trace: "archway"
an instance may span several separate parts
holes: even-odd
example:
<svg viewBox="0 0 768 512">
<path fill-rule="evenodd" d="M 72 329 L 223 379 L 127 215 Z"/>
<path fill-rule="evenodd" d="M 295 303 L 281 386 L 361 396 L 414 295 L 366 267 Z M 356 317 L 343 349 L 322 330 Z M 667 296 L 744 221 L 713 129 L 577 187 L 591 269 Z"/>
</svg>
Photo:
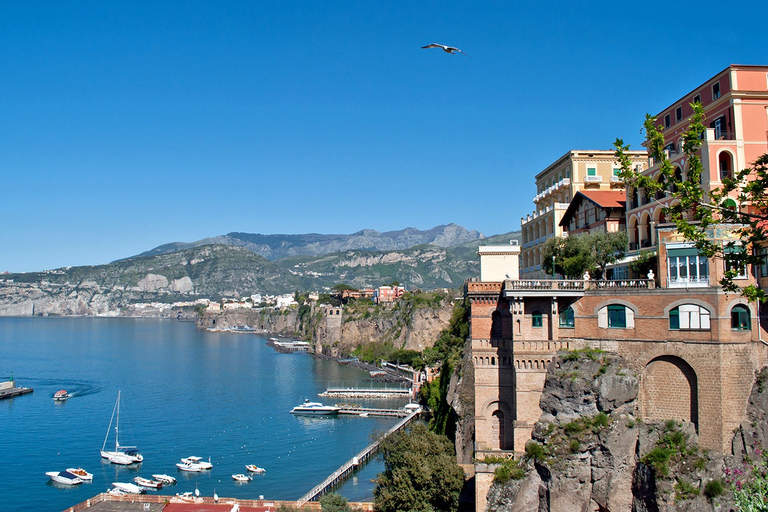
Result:
<svg viewBox="0 0 768 512">
<path fill-rule="evenodd" d="M 492 413 L 492 429 L 492 442 L 502 450 L 507 449 L 506 446 L 505 421 L 503 412 L 497 410 Z"/>
<path fill-rule="evenodd" d="M 698 432 L 698 396 L 697 377 L 695 372 L 691 366 L 681 358 L 674 356 L 660 356 L 650 361 L 643 372 L 641 387 L 641 412 L 643 419 L 652 420 L 679 420 L 693 422 Z"/>
</svg>

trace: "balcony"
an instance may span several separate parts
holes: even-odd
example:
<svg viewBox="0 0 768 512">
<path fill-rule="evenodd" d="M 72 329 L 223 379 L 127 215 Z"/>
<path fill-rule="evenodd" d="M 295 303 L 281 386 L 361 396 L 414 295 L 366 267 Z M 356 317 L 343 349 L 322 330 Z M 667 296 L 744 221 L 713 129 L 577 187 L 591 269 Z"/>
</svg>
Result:
<svg viewBox="0 0 768 512">
<path fill-rule="evenodd" d="M 584 183 L 600 183 L 603 181 L 603 177 L 595 175 L 593 176 L 588 175 L 584 177 Z"/>
<path fill-rule="evenodd" d="M 523 280 L 505 280 L 503 290 L 504 296 L 514 298 L 540 296 L 556 296 L 579 297 L 583 296 L 586 290 L 615 290 L 638 289 L 650 289 L 655 287 L 655 281 L 648 279 L 602 280 L 565 280 L 543 279 L 527 279 Z"/>
<path fill-rule="evenodd" d="M 709 280 L 708 276 L 701 276 L 699 277 L 688 277 L 668 278 L 667 286 L 670 288 L 700 288 L 709 286 Z"/>
</svg>

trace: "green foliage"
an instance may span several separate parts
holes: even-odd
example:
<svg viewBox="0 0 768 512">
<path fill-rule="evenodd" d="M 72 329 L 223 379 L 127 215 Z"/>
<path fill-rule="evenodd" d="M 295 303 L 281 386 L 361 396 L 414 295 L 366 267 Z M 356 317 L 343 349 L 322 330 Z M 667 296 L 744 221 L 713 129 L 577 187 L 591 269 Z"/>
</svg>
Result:
<svg viewBox="0 0 768 512">
<path fill-rule="evenodd" d="M 699 453 L 699 448 L 695 445 L 689 446 L 687 435 L 678 430 L 680 424 L 674 420 L 667 420 L 664 425 L 664 431 L 667 433 L 658 440 L 654 449 L 649 452 L 642 458 L 642 462 L 652 467 L 660 477 L 669 475 L 669 463 L 675 460 L 680 460 L 685 457 Z"/>
<path fill-rule="evenodd" d="M 693 114 L 683 135 L 686 170 L 685 178 L 677 174 L 665 150 L 664 128 L 656 123 L 656 117 L 647 114 L 644 125 L 649 154 L 659 166 L 659 176 L 644 175 L 634 170 L 627 152 L 630 147 L 618 138 L 613 144 L 622 169 L 621 175 L 628 189 L 643 188 L 650 197 L 660 192 L 675 200 L 663 210 L 666 218 L 675 223 L 677 231 L 687 240 L 694 243 L 701 254 L 723 260 L 727 259 L 736 267 L 761 264 L 762 256 L 756 250 L 768 240 L 768 160 L 768 154 L 762 155 L 748 168 L 735 172 L 732 178 L 723 178 L 721 187 L 701 187 L 703 167 L 700 150 L 706 132 L 704 111 L 701 103 L 692 103 Z M 728 291 L 739 291 L 750 300 L 766 301 L 765 291 L 752 285 L 741 288 L 734 281 L 735 274 L 727 271 L 719 283 Z M 714 237 L 715 232 L 722 232 L 724 227 L 731 235 Z M 737 207 L 733 209 L 727 206 L 726 200 L 736 201 Z"/>
<path fill-rule="evenodd" d="M 568 278 L 575 279 L 581 279 L 585 271 L 589 271 L 591 276 L 597 279 L 605 278 L 605 269 L 607 265 L 616 261 L 624 256 L 628 241 L 626 232 L 620 231 L 610 233 L 598 232 L 566 237 L 551 237 L 545 243 L 542 251 L 542 268 L 548 274 L 553 274 L 553 255 L 554 257 L 554 271 Z"/>
<path fill-rule="evenodd" d="M 586 360 L 593 361 L 597 360 L 598 356 L 607 353 L 604 350 L 587 347 L 587 348 L 575 350 L 569 352 L 562 357 L 563 360 L 570 362 L 581 360 Z"/>
<path fill-rule="evenodd" d="M 580 450 L 581 444 L 578 440 L 572 440 L 569 444 L 569 449 L 572 453 L 576 453 Z"/>
<path fill-rule="evenodd" d="M 646 278 L 650 270 L 656 270 L 658 259 L 655 250 L 645 250 L 647 251 L 642 251 L 638 254 L 637 258 L 629 263 L 629 267 L 632 273 L 635 278 Z"/>
<path fill-rule="evenodd" d="M 275 512 L 298 512 L 299 510 L 298 508 L 282 503 L 275 509 Z"/>
<path fill-rule="evenodd" d="M 322 512 L 350 512 L 351 509 L 346 498 L 336 493 L 328 493 L 321 496 L 319 500 Z"/>
<path fill-rule="evenodd" d="M 675 501 L 689 500 L 694 498 L 699 495 L 700 491 L 699 488 L 688 482 L 679 478 L 678 478 L 674 486 L 675 494 Z"/>
<path fill-rule="evenodd" d="M 535 441 L 528 441 L 525 446 L 525 457 L 534 461 L 541 462 L 545 459 L 546 453 L 545 448 L 539 443 Z"/>
<path fill-rule="evenodd" d="M 383 440 L 380 447 L 384 462 L 385 471 L 378 476 L 378 483 L 374 491 L 374 499 L 376 510 L 382 512 L 411 511 L 417 512 L 438 511 L 455 511 L 458 507 L 458 498 L 464 482 L 463 470 L 456 464 L 453 444 L 445 437 L 429 432 L 423 424 L 415 423 L 407 430 L 389 436 Z"/>
<path fill-rule="evenodd" d="M 658 447 L 658 446 L 650 451 L 642 458 L 642 462 L 653 468 L 658 475 L 663 476 L 667 476 L 669 472 L 669 461 L 675 453 L 673 449 L 664 447 Z"/>
<path fill-rule="evenodd" d="M 592 428 L 593 432 L 597 432 L 604 427 L 610 424 L 610 418 L 605 412 L 600 412 L 592 418 Z"/>
<path fill-rule="evenodd" d="M 358 291 L 358 289 L 354 287 L 344 283 L 340 283 L 335 285 L 330 289 L 336 292 L 342 292 L 346 290 L 353 291 Z"/>
<path fill-rule="evenodd" d="M 504 463 L 494 471 L 494 482 L 499 483 L 504 483 L 510 480 L 522 480 L 525 476 L 525 471 L 520 465 L 520 461 L 513 459 L 507 459 L 502 462 Z"/>
<path fill-rule="evenodd" d="M 421 353 L 417 351 L 408 349 L 395 349 L 388 356 L 388 361 L 408 365 L 415 368 L 423 368 L 424 363 L 421 357 Z"/>
<path fill-rule="evenodd" d="M 704 490 L 704 494 L 710 501 L 722 495 L 725 491 L 725 484 L 722 479 L 713 479 L 706 483 Z"/>
</svg>

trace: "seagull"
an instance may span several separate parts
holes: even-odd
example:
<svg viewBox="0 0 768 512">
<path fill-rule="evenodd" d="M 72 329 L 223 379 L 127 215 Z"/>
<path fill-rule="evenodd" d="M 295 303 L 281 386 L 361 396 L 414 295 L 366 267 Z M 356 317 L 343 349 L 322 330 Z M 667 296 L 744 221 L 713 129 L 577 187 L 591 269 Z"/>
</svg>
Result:
<svg viewBox="0 0 768 512">
<path fill-rule="evenodd" d="M 435 48 L 441 48 L 445 52 L 450 54 L 454 54 L 457 52 L 461 53 L 469 57 L 466 53 L 455 47 L 452 47 L 436 43 L 433 43 L 422 47 L 422 49 Z"/>
</svg>

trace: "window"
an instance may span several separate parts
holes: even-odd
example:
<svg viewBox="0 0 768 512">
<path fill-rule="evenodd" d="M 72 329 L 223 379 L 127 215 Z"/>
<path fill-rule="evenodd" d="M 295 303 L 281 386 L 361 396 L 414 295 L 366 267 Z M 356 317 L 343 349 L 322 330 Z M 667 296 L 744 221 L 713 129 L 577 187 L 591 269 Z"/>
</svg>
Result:
<svg viewBox="0 0 768 512">
<path fill-rule="evenodd" d="M 721 95 L 720 88 L 720 84 L 721 83 L 717 82 L 712 85 L 712 96 L 713 100 L 718 99 Z"/>
<path fill-rule="evenodd" d="M 608 305 L 608 327 L 613 328 L 626 328 L 626 310 L 625 306 L 621 305 Z"/>
<path fill-rule="evenodd" d="M 542 313 L 538 311 L 534 311 L 532 314 L 532 327 L 542 327 L 543 325 L 543 320 Z"/>
<path fill-rule="evenodd" d="M 665 128 L 669 128 L 671 125 L 671 119 L 670 114 L 666 114 L 664 117 L 664 124 Z"/>
<path fill-rule="evenodd" d="M 768 277 L 768 247 L 763 247 L 758 250 L 758 254 L 763 256 L 760 263 L 760 277 Z"/>
<path fill-rule="evenodd" d="M 595 176 L 596 174 L 596 168 L 587 168 L 587 175 L 590 176 Z"/>
<path fill-rule="evenodd" d="M 682 248 L 668 248 L 667 255 L 667 270 L 669 287 L 708 286 L 708 261 L 706 257 L 699 254 L 695 247 L 686 247 Z"/>
<path fill-rule="evenodd" d="M 621 171 L 621 169 L 619 168 L 613 168 L 613 176 L 614 176 L 618 177 L 620 175 Z"/>
<path fill-rule="evenodd" d="M 670 330 L 706 330 L 710 329 L 710 312 L 705 308 L 697 305 L 689 304 L 683 304 L 669 311 L 669 326 Z"/>
<path fill-rule="evenodd" d="M 726 272 L 731 271 L 735 273 L 735 278 L 744 279 L 748 277 L 747 268 L 743 261 L 743 248 L 736 246 L 732 247 L 725 247 L 723 251 L 724 253 L 724 267 Z"/>
<path fill-rule="evenodd" d="M 678 106 L 675 111 L 675 114 L 676 122 L 680 122 L 681 121 L 683 117 L 682 112 L 682 107 L 680 106 Z"/>
<path fill-rule="evenodd" d="M 732 308 L 731 313 L 731 327 L 732 329 L 744 331 L 751 330 L 751 326 L 749 309 L 743 305 L 737 305 Z"/>
<path fill-rule="evenodd" d="M 701 96 L 698 94 L 693 97 L 693 103 L 701 103 Z"/>
<path fill-rule="evenodd" d="M 575 323 L 574 322 L 574 312 L 571 306 L 560 310 L 559 319 L 559 327 L 564 328 L 573 328 Z"/>
<path fill-rule="evenodd" d="M 721 116 L 713 121 L 710 125 L 711 128 L 714 128 L 715 132 L 715 139 L 722 139 L 726 137 L 725 124 L 725 117 Z"/>
</svg>

